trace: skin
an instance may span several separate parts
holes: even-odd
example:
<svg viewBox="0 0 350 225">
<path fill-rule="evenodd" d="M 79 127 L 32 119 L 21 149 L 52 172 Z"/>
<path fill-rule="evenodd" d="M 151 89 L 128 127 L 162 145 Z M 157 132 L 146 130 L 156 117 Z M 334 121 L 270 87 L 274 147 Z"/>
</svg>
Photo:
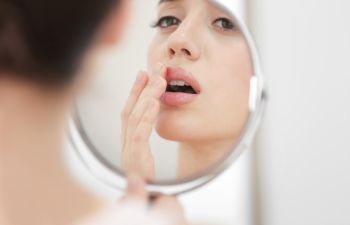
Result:
<svg viewBox="0 0 350 225">
<path fill-rule="evenodd" d="M 107 204 L 103 200 L 81 187 L 68 173 L 63 157 L 65 138 L 65 132 L 70 110 L 76 96 L 85 86 L 92 74 L 94 62 L 108 49 L 118 43 L 127 17 L 126 0 L 120 8 L 115 7 L 102 23 L 96 33 L 91 44 L 82 60 L 81 66 L 73 81 L 65 86 L 57 88 L 50 88 L 28 81 L 14 79 L 16 75 L 9 72 L 0 71 L 0 189 L 0 224 L 25 225 L 63 225 L 70 224 L 82 218 L 88 218 L 80 223 L 93 225 L 102 224 L 110 225 L 125 224 L 135 224 L 132 217 L 126 217 L 127 221 L 117 222 L 118 212 L 125 208 L 129 199 L 140 202 L 145 209 L 148 202 L 148 195 L 145 190 L 144 182 L 135 176 L 129 177 L 129 187 L 126 197 L 116 203 L 117 208 L 109 211 L 107 215 L 100 215 L 92 216 L 96 211 L 104 210 Z M 161 197 L 155 203 L 154 211 L 174 222 L 169 224 L 184 224 L 182 211 L 175 198 L 167 197 Z M 117 218 L 106 221 L 106 218 L 113 218 Z M 141 213 L 135 212 L 136 217 Z"/>
<path fill-rule="evenodd" d="M 168 225 L 187 225 L 183 210 L 175 198 L 166 196 L 157 199 L 152 203 L 152 207 L 150 207 L 149 196 L 145 189 L 145 183 L 137 176 L 133 175 L 129 176 L 127 192 L 126 196 L 121 199 L 117 205 L 105 209 L 73 225 L 121 225 L 146 224 L 153 225 L 151 224 Z"/>
<path fill-rule="evenodd" d="M 121 136 L 122 144 L 122 167 L 128 172 L 136 173 L 148 180 L 151 181 L 155 179 L 155 172 L 154 161 L 148 141 L 156 119 L 160 109 L 159 99 L 164 92 L 166 87 L 166 82 L 164 78 L 165 74 L 165 69 L 163 65 L 158 65 L 150 75 L 145 72 L 140 72 L 129 97 L 126 105 L 121 115 L 122 121 L 122 132 Z"/>
<path fill-rule="evenodd" d="M 226 29 L 222 21 L 217 21 L 218 18 L 227 18 L 233 21 L 233 19 L 223 11 L 206 1 L 200 0 L 177 0 L 173 1 L 165 1 L 159 5 L 159 18 L 166 16 L 172 16 L 182 23 L 170 23 L 166 26 L 159 27 L 155 36 L 149 48 L 148 59 L 148 66 L 150 70 L 160 63 L 165 66 L 179 66 L 192 73 L 201 86 L 201 92 L 194 102 L 177 107 L 166 106 L 160 103 L 159 94 L 152 97 L 157 104 L 151 112 L 143 113 L 153 113 L 147 123 L 147 127 L 155 126 L 157 132 L 162 137 L 179 143 L 178 177 L 181 178 L 198 173 L 222 159 L 242 131 L 248 115 L 249 84 L 252 73 L 252 68 L 249 49 L 243 36 L 238 29 Z M 128 151 L 134 160 L 124 164 L 124 168 L 132 168 L 150 179 L 154 179 L 154 169 L 151 174 L 144 170 L 140 169 L 140 164 L 152 165 L 153 161 L 148 142 L 151 129 L 144 131 L 143 135 L 137 134 L 137 136 L 142 136 L 142 141 L 138 141 L 138 150 L 133 153 L 124 147 L 124 153 Z M 145 85 L 135 84 L 137 91 L 136 95 L 133 90 L 129 99 L 137 99 L 137 96 L 142 96 L 147 90 Z M 141 156 L 152 160 L 146 161 L 137 161 Z M 143 100 L 139 98 L 137 101 L 140 105 Z M 128 123 L 125 116 L 123 118 L 124 123 Z M 158 91 L 165 91 L 161 87 Z M 158 74 L 161 78 L 164 74 Z"/>
</svg>

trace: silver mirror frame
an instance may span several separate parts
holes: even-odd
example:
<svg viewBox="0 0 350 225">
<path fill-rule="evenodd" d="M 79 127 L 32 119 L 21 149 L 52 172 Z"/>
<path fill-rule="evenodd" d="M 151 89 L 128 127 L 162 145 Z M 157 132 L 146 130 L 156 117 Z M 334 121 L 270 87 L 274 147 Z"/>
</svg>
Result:
<svg viewBox="0 0 350 225">
<path fill-rule="evenodd" d="M 230 14 L 233 15 L 243 34 L 249 47 L 253 64 L 254 74 L 251 79 L 250 85 L 249 108 L 249 114 L 248 119 L 241 135 L 225 159 L 207 170 L 188 178 L 176 181 L 169 181 L 149 183 L 146 188 L 151 194 L 155 194 L 176 195 L 190 191 L 200 187 L 211 181 L 229 168 L 244 150 L 248 148 L 260 123 L 267 101 L 267 93 L 263 76 L 261 72 L 261 66 L 257 50 L 251 34 L 242 19 L 232 11 L 228 11 L 226 7 L 215 1 L 213 3 L 218 5 Z M 74 112 L 69 122 L 68 131 L 68 137 L 75 151 L 80 159 L 93 176 L 107 185 L 113 188 L 123 191 L 126 189 L 126 183 L 125 174 L 102 157 L 98 152 L 87 136 L 78 115 Z"/>
</svg>

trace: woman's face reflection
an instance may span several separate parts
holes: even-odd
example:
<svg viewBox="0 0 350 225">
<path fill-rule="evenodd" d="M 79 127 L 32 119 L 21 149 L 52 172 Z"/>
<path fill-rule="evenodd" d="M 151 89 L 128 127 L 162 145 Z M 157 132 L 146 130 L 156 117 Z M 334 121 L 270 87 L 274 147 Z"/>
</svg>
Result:
<svg viewBox="0 0 350 225">
<path fill-rule="evenodd" d="M 168 90 L 180 90 L 189 93 L 169 93 L 163 97 L 159 116 L 156 128 L 159 135 L 165 139 L 177 141 L 186 146 L 203 145 L 210 147 L 217 146 L 228 147 L 239 135 L 242 130 L 248 115 L 249 82 L 252 74 L 252 67 L 250 57 L 250 52 L 244 37 L 236 26 L 232 17 L 221 9 L 207 1 L 199 0 L 176 0 L 172 1 L 161 1 L 158 7 L 158 18 L 154 25 L 157 30 L 149 49 L 148 58 L 148 67 L 153 69 L 159 61 L 168 67 L 168 84 L 172 81 L 172 89 L 168 86 Z M 185 79 L 185 85 L 178 81 Z"/>
</svg>

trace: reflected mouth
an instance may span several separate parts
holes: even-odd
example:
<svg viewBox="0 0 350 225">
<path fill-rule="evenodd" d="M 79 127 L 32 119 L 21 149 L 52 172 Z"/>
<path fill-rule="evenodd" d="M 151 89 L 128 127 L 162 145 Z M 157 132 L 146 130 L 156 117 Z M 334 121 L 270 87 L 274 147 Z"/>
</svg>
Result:
<svg viewBox="0 0 350 225">
<path fill-rule="evenodd" d="M 189 84 L 182 80 L 171 80 L 170 82 L 169 80 L 166 90 L 166 92 L 171 92 L 176 93 L 178 92 L 190 94 L 197 94 L 197 93 L 190 84 Z"/>
<path fill-rule="evenodd" d="M 192 74 L 185 70 L 179 67 L 167 67 L 167 73 L 166 77 L 167 85 L 166 91 L 163 95 L 161 99 L 162 103 L 169 106 L 179 106 L 193 102 L 200 93 L 201 89 L 199 84 Z"/>
<path fill-rule="evenodd" d="M 169 92 L 177 92 L 191 94 L 199 94 L 200 92 L 200 86 L 199 84 L 192 74 L 185 70 L 179 67 L 169 67 L 167 71 L 166 79 L 168 84 L 167 87 L 166 91 Z"/>
</svg>

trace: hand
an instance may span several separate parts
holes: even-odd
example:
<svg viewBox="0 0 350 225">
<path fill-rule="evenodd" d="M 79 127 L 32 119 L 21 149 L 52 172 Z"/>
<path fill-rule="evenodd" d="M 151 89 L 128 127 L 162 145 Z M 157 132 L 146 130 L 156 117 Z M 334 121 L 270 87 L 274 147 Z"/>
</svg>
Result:
<svg viewBox="0 0 350 225">
<path fill-rule="evenodd" d="M 150 206 L 149 197 L 145 189 L 144 182 L 136 176 L 130 176 L 128 180 L 128 187 L 127 194 L 115 205 L 102 211 L 101 212 L 86 219 L 74 225 L 137 225 L 141 224 L 148 225 L 187 225 L 182 207 L 178 202 L 175 197 L 168 197 L 162 196 L 157 199 Z"/>
<path fill-rule="evenodd" d="M 136 81 L 132 89 L 122 114 L 122 130 L 121 134 L 122 150 L 121 163 L 124 170 L 129 173 L 135 173 L 147 180 L 154 180 L 155 176 L 155 165 L 153 156 L 149 144 L 149 138 L 151 134 L 159 112 L 160 104 L 160 98 L 165 91 L 167 83 L 165 79 L 166 69 L 163 65 L 159 64 L 150 76 L 145 72 L 140 72 Z"/>
</svg>

